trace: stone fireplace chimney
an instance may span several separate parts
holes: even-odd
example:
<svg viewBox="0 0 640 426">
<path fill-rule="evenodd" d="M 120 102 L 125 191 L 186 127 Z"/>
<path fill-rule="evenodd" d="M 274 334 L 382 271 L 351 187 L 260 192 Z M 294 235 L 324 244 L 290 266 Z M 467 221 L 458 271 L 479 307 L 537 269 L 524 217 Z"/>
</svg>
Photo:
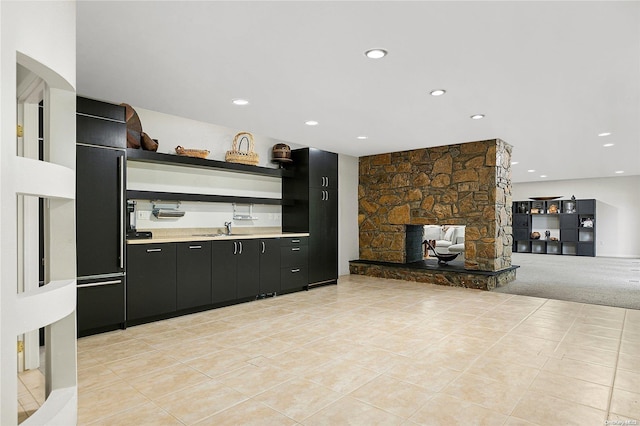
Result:
<svg viewBox="0 0 640 426">
<path fill-rule="evenodd" d="M 483 271 L 499 271 L 511 267 L 512 236 L 510 163 L 511 146 L 499 139 L 482 141 L 361 157 L 359 167 L 359 229 L 360 259 L 380 262 L 407 263 L 418 257 L 414 247 L 416 237 L 422 242 L 422 225 L 431 224 L 465 225 L 465 269 Z"/>
</svg>

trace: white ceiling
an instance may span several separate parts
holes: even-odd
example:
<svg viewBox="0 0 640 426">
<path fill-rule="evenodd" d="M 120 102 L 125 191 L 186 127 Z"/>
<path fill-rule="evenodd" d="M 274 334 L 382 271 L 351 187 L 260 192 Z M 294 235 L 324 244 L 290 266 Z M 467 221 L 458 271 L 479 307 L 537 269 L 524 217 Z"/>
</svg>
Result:
<svg viewBox="0 0 640 426">
<path fill-rule="evenodd" d="M 155 1 L 151 2 L 79 1 L 77 5 L 77 90 L 79 94 L 248 131 L 289 142 L 356 156 L 499 138 L 513 146 L 513 182 L 616 176 L 615 171 L 624 170 L 624 175 L 640 175 L 640 1 L 499 2 L 357 1 L 213 2 Z M 388 56 L 379 60 L 366 59 L 364 52 L 374 47 L 389 50 Z M 230 103 L 235 98 L 245 98 L 251 103 L 241 108 Z M 448 92 L 442 97 L 432 97 L 428 92 L 441 88 Z M 469 119 L 476 112 L 487 115 L 482 121 Z M 318 120 L 319 126 L 305 126 L 305 120 Z M 611 132 L 611 136 L 599 137 L 600 132 Z M 603 143 L 616 144 L 604 149 Z"/>
</svg>

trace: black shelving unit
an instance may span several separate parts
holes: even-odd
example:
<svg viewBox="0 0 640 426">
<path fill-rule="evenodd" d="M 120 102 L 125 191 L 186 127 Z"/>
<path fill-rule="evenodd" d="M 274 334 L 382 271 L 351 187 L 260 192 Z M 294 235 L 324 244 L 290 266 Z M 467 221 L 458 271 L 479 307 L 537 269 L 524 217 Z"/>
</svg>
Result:
<svg viewBox="0 0 640 426">
<path fill-rule="evenodd" d="M 584 199 L 582 200 L 569 200 L 517 201 L 513 202 L 513 252 L 563 255 L 596 256 L 596 199 Z M 530 238 L 534 230 L 540 233 L 540 239 Z M 549 238 L 545 234 L 546 230 L 550 232 Z"/>
<path fill-rule="evenodd" d="M 127 161 L 167 165 L 193 167 L 202 169 L 217 170 L 238 173 L 279 178 L 293 176 L 293 172 L 287 170 L 240 164 L 221 161 L 182 156 L 128 148 L 127 153 Z M 258 197 L 235 196 L 156 191 L 134 190 L 127 190 L 127 199 L 159 200 L 209 202 L 276 205 L 286 205 L 286 201 L 282 199 Z"/>
<path fill-rule="evenodd" d="M 270 198 L 235 196 L 201 194 L 151 191 L 135 190 L 127 190 L 127 199 L 153 200 L 178 201 L 216 202 L 227 203 L 255 204 L 276 205 L 284 205 L 288 202 L 282 199 Z"/>
<path fill-rule="evenodd" d="M 193 167 L 205 169 L 214 169 L 253 175 L 276 177 L 290 176 L 293 174 L 284 169 L 279 169 L 241 164 L 215 160 L 204 159 L 192 157 L 160 153 L 138 149 L 127 148 L 127 160 L 146 163 L 161 164 Z"/>
</svg>

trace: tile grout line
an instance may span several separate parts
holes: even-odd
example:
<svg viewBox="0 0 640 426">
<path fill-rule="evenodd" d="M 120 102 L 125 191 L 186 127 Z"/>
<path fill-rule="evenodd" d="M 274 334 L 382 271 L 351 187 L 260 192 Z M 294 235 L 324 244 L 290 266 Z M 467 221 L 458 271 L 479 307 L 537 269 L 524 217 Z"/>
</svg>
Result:
<svg viewBox="0 0 640 426">
<path fill-rule="evenodd" d="M 611 405 L 616 377 L 617 375 L 618 366 L 622 341 L 624 330 L 626 324 L 627 316 L 627 309 L 625 309 L 623 323 L 621 328 L 620 333 L 617 350 L 613 376 L 611 384 L 607 406 L 607 410 L 606 414 L 608 419 L 611 413 Z"/>
</svg>

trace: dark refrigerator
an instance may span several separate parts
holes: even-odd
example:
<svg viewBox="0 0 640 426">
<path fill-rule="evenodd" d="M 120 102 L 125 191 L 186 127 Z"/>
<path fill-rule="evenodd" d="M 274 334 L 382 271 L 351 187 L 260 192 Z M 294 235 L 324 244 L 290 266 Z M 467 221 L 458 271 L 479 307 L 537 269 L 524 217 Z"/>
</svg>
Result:
<svg viewBox="0 0 640 426">
<path fill-rule="evenodd" d="M 124 107 L 79 97 L 77 103 L 76 186 L 76 235 L 77 257 L 77 324 L 78 336 L 82 336 L 125 327 L 125 273 L 126 163 L 126 127 Z"/>
</svg>

